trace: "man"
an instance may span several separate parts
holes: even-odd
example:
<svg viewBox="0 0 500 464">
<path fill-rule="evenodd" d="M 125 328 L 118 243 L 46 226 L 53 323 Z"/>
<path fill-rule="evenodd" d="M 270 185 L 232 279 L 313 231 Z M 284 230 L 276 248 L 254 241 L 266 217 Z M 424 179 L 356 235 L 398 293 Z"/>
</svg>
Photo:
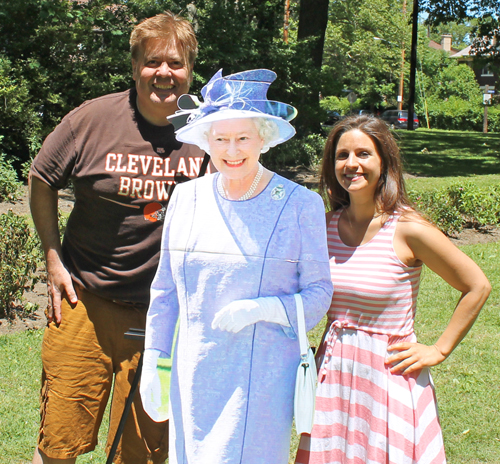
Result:
<svg viewBox="0 0 500 464">
<path fill-rule="evenodd" d="M 76 457 L 95 448 L 98 431 L 109 395 L 113 393 L 107 448 L 108 452 L 118 425 L 143 346 L 140 342 L 124 339 L 124 333 L 131 327 L 144 328 L 150 288 L 158 263 L 162 223 L 167 203 L 175 183 L 199 175 L 204 153 L 196 147 L 177 142 L 166 116 L 177 111 L 177 98 L 189 90 L 198 45 L 190 23 L 170 12 L 147 19 L 134 28 L 130 39 L 135 89 L 101 97 L 85 103 L 68 114 L 48 137 L 33 163 L 30 175 L 30 199 L 33 218 L 45 252 L 48 280 L 49 302 L 47 310 L 48 323 L 42 347 L 41 423 L 38 444 L 33 463 L 76 463 Z M 154 423 L 144 411 L 137 394 L 114 461 L 122 464 L 163 463 L 167 456 L 167 423 Z M 63 244 L 60 240 L 57 219 L 58 189 L 65 187 L 70 180 L 74 184 L 75 204 L 68 222 Z"/>
</svg>

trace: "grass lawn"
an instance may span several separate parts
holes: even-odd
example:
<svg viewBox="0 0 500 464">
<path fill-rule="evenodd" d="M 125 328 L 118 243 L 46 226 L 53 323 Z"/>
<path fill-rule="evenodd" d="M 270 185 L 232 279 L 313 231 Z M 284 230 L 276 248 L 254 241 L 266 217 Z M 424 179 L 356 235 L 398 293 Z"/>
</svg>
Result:
<svg viewBox="0 0 500 464">
<path fill-rule="evenodd" d="M 465 132 L 419 129 L 415 131 L 408 131 L 400 130 L 396 131 L 397 136 L 404 159 L 405 170 L 410 174 L 427 177 L 440 177 L 447 178 L 459 176 L 469 177 L 481 174 L 482 175 L 500 174 L 500 134 L 496 133 L 485 134 L 476 132 Z"/>
<path fill-rule="evenodd" d="M 430 177 L 421 177 L 409 178 L 405 181 L 408 189 L 423 192 L 434 190 L 443 187 L 447 187 L 452 184 L 461 183 L 467 183 L 471 182 L 483 189 L 487 189 L 487 188 L 500 185 L 500 174 L 493 174 L 489 175 L 478 175 L 434 178 Z"/>
<path fill-rule="evenodd" d="M 478 319 L 468 335 L 445 362 L 433 369 L 433 373 L 437 394 L 448 460 L 449 464 L 474 463 L 500 463 L 500 364 L 498 356 L 500 349 L 500 296 L 498 290 L 500 275 L 498 264 L 500 257 L 500 243 L 494 243 L 462 247 L 462 248 L 483 270 L 493 286 L 493 291 Z M 442 332 L 450 316 L 459 293 L 448 286 L 427 268 L 422 283 L 416 329 L 419 340 L 425 343 L 433 343 Z"/>
</svg>

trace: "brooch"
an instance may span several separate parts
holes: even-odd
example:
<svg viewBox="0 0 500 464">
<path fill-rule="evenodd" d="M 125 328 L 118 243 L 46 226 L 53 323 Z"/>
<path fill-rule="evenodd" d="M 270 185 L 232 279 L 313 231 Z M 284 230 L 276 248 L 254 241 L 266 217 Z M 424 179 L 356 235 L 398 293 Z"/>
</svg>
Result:
<svg viewBox="0 0 500 464">
<path fill-rule="evenodd" d="M 277 185 L 271 192 L 271 198 L 274 200 L 280 200 L 284 198 L 285 194 L 285 190 L 283 185 L 281 184 L 279 185 Z"/>
</svg>

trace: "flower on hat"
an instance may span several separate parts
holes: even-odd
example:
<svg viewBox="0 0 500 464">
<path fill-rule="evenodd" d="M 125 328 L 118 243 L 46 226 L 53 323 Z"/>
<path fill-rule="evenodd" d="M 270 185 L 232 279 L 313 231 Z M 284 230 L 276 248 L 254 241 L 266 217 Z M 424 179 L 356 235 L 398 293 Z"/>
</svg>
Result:
<svg viewBox="0 0 500 464">
<path fill-rule="evenodd" d="M 297 111 L 292 105 L 267 99 L 267 91 L 270 85 L 276 78 L 276 73 L 266 69 L 249 70 L 223 77 L 221 68 L 203 88 L 201 92 L 204 101 L 202 103 L 193 95 L 182 95 L 178 101 L 179 111 L 167 118 L 173 124 L 176 130 L 176 138 L 182 142 L 195 144 L 205 149 L 205 140 L 204 133 L 208 124 L 217 121 L 231 119 L 260 117 L 271 120 L 277 125 L 278 129 L 276 137 L 268 142 L 268 146 L 275 146 L 293 137 L 295 130 L 289 122 L 297 115 Z"/>
</svg>

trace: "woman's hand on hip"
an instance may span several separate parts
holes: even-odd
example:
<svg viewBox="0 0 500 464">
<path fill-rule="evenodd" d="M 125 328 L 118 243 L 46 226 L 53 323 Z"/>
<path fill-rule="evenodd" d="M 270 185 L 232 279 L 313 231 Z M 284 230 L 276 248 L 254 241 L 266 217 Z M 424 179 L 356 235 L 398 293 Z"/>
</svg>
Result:
<svg viewBox="0 0 500 464">
<path fill-rule="evenodd" d="M 390 372 L 394 374 L 410 374 L 426 367 L 431 367 L 440 363 L 446 359 L 436 345 L 430 346 L 418 343 L 402 342 L 387 347 L 390 355 L 386 360 L 386 365 L 392 365 Z M 390 353 L 395 351 L 398 353 Z"/>
</svg>

